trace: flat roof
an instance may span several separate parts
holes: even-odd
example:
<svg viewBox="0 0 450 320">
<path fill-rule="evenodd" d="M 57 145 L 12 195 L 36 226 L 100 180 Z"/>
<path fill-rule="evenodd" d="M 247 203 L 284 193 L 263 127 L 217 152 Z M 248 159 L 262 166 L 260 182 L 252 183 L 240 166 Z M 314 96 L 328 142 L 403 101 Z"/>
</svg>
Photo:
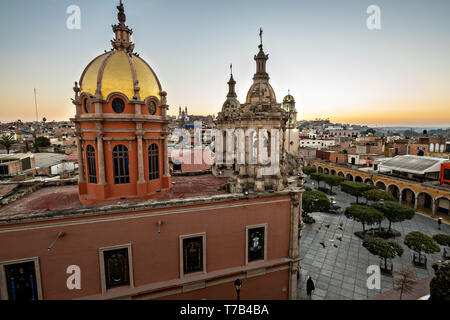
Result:
<svg viewBox="0 0 450 320">
<path fill-rule="evenodd" d="M 31 214 L 58 210 L 71 209 L 95 208 L 117 204 L 133 204 L 145 202 L 149 200 L 133 199 L 121 199 L 105 201 L 98 204 L 89 206 L 81 203 L 78 197 L 78 185 L 67 185 L 65 186 L 43 187 L 10 204 L 0 207 L 0 217 L 9 215 L 24 214 Z M 172 176 L 173 187 L 167 192 L 155 195 L 151 200 L 166 200 L 195 197 L 219 195 L 229 193 L 222 187 L 227 181 L 228 177 L 216 177 L 211 174 L 203 174 L 205 175 L 183 176 Z"/>
<path fill-rule="evenodd" d="M 441 164 L 450 161 L 446 159 L 431 157 L 424 156 L 406 155 L 401 155 L 395 157 L 380 164 L 380 170 L 392 170 L 406 172 L 416 174 L 424 174 L 430 172 L 439 172 L 441 168 Z"/>
<path fill-rule="evenodd" d="M 54 153 L 34 153 L 35 162 L 35 166 L 41 168 L 50 167 L 57 164 L 61 163 L 63 159 L 67 156 L 66 154 Z"/>
<path fill-rule="evenodd" d="M 33 153 L 13 153 L 11 154 L 0 154 L 0 161 L 10 161 L 19 160 L 25 158 L 34 156 L 33 155 Z"/>
</svg>

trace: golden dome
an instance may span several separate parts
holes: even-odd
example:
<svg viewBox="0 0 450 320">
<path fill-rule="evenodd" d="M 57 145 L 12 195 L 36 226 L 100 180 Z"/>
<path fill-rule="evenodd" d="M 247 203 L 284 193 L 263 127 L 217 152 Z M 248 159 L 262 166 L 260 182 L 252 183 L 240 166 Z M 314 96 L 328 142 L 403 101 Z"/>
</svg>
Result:
<svg viewBox="0 0 450 320">
<path fill-rule="evenodd" d="M 141 58 L 132 53 L 128 53 L 122 50 L 114 50 L 96 57 L 85 69 L 80 79 L 80 93 L 88 93 L 92 95 L 100 94 L 102 99 L 106 99 L 108 95 L 114 92 L 119 92 L 126 95 L 131 102 L 137 92 L 141 101 L 150 96 L 154 96 L 161 100 L 160 94 L 162 90 L 158 78 L 149 65 Z M 138 81 L 137 86 L 141 89 L 137 91 L 134 84 L 134 77 Z"/>
</svg>

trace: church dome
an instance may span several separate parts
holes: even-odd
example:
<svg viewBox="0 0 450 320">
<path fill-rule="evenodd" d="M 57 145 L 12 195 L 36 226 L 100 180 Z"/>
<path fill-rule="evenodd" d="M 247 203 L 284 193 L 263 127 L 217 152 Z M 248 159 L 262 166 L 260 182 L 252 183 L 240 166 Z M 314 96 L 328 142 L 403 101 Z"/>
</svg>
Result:
<svg viewBox="0 0 450 320">
<path fill-rule="evenodd" d="M 276 103 L 276 96 L 274 91 L 271 85 L 267 82 L 262 81 L 253 83 L 249 89 L 247 94 L 246 103 L 255 104 L 263 103 L 264 104 L 272 104 Z"/>
<path fill-rule="evenodd" d="M 226 118 L 233 118 L 239 116 L 241 106 L 239 102 L 236 98 L 228 98 L 224 103 L 222 107 L 222 115 Z"/>
<path fill-rule="evenodd" d="M 127 52 L 123 50 L 112 50 L 97 57 L 86 67 L 80 79 L 80 93 L 87 93 L 93 95 L 100 95 L 102 99 L 106 99 L 111 93 L 118 92 L 125 94 L 129 100 L 143 100 L 151 95 L 161 100 L 161 85 L 156 75 L 149 65 L 144 60 L 133 53 Z M 132 99 L 136 94 L 140 95 L 136 99 Z"/>
<path fill-rule="evenodd" d="M 283 103 L 288 103 L 295 102 L 295 100 L 293 96 L 289 94 L 287 95 L 283 98 Z"/>
</svg>

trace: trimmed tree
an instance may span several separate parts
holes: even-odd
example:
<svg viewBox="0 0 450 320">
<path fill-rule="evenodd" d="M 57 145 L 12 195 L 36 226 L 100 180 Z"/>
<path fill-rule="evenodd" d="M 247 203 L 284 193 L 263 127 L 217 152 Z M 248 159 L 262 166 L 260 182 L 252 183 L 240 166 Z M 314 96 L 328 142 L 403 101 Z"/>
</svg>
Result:
<svg viewBox="0 0 450 320">
<path fill-rule="evenodd" d="M 366 184 L 362 182 L 343 181 L 340 185 L 341 186 L 341 190 L 346 193 L 356 197 L 356 204 L 358 204 L 359 197 L 363 196 L 364 192 L 376 188 L 372 185 Z"/>
<path fill-rule="evenodd" d="M 363 233 L 366 233 L 365 226 L 368 225 L 380 224 L 384 217 L 383 213 L 369 206 L 365 205 L 354 204 L 346 208 L 344 213 L 347 218 L 354 220 L 358 222 L 362 223 L 363 229 Z"/>
<path fill-rule="evenodd" d="M 396 256 L 402 256 L 404 250 L 402 246 L 393 241 L 387 241 L 383 239 L 379 238 L 365 238 L 362 245 L 372 254 L 377 256 L 384 260 L 384 269 L 387 270 L 387 259 L 392 259 Z"/>
<path fill-rule="evenodd" d="M 317 181 L 318 187 L 319 189 L 320 185 L 320 181 L 322 180 L 322 174 L 320 173 L 315 172 L 310 174 L 310 178 L 315 181 Z"/>
<path fill-rule="evenodd" d="M 439 245 L 444 246 L 450 247 L 450 235 L 444 234 L 437 234 L 432 237 Z"/>
<path fill-rule="evenodd" d="M 370 189 L 372 190 L 368 190 L 363 193 L 363 197 L 371 201 L 378 201 L 382 200 L 387 201 L 395 201 L 395 199 L 390 193 L 383 190 L 377 189 Z"/>
<path fill-rule="evenodd" d="M 328 185 L 330 186 L 330 193 L 332 193 L 332 188 L 335 186 L 339 186 L 345 179 L 345 178 L 338 176 L 323 174 L 321 177 L 322 181 L 323 181 Z"/>
<path fill-rule="evenodd" d="M 302 196 L 302 208 L 305 213 L 318 212 L 325 212 L 329 211 L 331 207 L 331 203 L 326 194 L 320 191 L 311 190 L 309 191 L 305 191 Z"/>
<path fill-rule="evenodd" d="M 391 223 L 399 222 L 412 219 L 415 213 L 413 209 L 398 203 L 394 201 L 385 201 L 382 203 L 378 202 L 372 203 L 372 207 L 382 212 L 383 212 L 384 216 L 389 220 L 389 226 L 388 230 L 391 231 Z"/>
<path fill-rule="evenodd" d="M 421 260 L 421 256 L 422 252 L 428 254 L 440 251 L 440 248 L 434 239 L 418 231 L 414 231 L 409 233 L 405 236 L 404 244 L 409 248 L 419 254 L 419 263 Z"/>
<path fill-rule="evenodd" d="M 309 175 L 316 172 L 316 169 L 312 168 L 314 167 L 307 166 L 303 166 L 302 168 L 302 172 L 308 175 Z"/>
</svg>

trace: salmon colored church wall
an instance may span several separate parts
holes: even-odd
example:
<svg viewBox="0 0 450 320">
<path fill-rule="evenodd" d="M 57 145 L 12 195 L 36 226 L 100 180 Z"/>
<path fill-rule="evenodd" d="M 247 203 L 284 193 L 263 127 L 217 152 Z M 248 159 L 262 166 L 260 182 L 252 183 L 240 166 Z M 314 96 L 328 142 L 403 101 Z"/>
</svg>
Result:
<svg viewBox="0 0 450 320">
<path fill-rule="evenodd" d="M 92 219 L 109 218 L 127 215 L 127 213 L 115 214 L 104 214 L 100 216 L 60 219 L 15 225 L 15 227 L 34 227 L 49 225 L 45 227 L 21 231 L 3 232 L 14 225 L 0 226 L 0 262 L 39 257 L 44 299 L 72 299 L 101 293 L 101 283 L 99 265 L 99 248 L 121 245 L 131 244 L 134 281 L 135 288 L 150 283 L 180 279 L 179 236 L 206 232 L 206 271 L 211 272 L 237 266 L 245 266 L 246 236 L 246 226 L 268 223 L 267 242 L 267 260 L 283 258 L 288 256 L 290 233 L 290 196 L 280 196 L 257 200 L 214 203 L 210 204 L 176 207 L 177 214 L 164 214 L 133 219 L 124 219 L 113 221 L 92 221 Z M 78 265 L 81 269 L 81 290 L 68 290 L 66 286 L 67 275 L 66 270 L 69 265 Z M 66 232 L 65 236 L 57 241 L 50 252 L 47 248 L 60 232 Z M 157 221 L 163 221 L 159 235 Z M 271 204 L 270 200 L 282 200 Z M 164 212 L 169 209 L 158 210 Z M 53 227 L 53 223 L 60 224 Z M 122 288 L 115 288 L 119 292 Z M 183 211 L 191 208 L 189 212 Z M 239 206 L 229 207 L 234 204 Z"/>
<path fill-rule="evenodd" d="M 240 295 L 241 300 L 288 300 L 289 278 L 289 269 L 279 271 L 272 272 L 262 276 L 242 279 L 242 285 Z M 232 281 L 201 289 L 184 293 L 160 297 L 153 300 L 199 300 L 203 299 L 214 300 L 237 300 L 237 294 L 234 285 L 234 279 Z"/>
</svg>

